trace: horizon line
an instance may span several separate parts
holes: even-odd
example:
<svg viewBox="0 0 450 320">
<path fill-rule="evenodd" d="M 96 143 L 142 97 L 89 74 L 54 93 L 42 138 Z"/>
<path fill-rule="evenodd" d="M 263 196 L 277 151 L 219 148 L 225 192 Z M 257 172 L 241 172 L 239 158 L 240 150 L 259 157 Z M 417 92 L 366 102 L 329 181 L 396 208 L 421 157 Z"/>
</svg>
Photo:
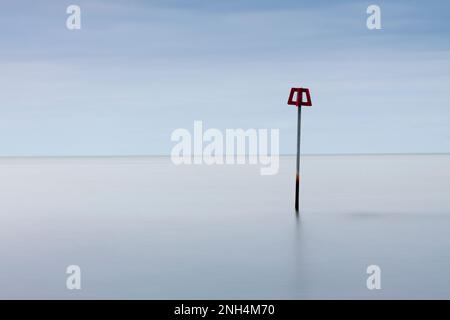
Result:
<svg viewBox="0 0 450 320">
<path fill-rule="evenodd" d="M 131 158 L 166 157 L 171 157 L 171 155 L 163 154 L 155 154 L 141 155 L 135 154 L 137 155 L 35 155 L 4 156 L 0 156 L 0 160 L 5 159 L 18 159 L 41 158 Z M 450 152 L 415 152 L 393 153 L 388 153 L 384 152 L 382 153 L 305 153 L 301 153 L 301 156 L 384 156 L 423 155 L 450 155 Z M 233 155 L 239 157 L 260 156 L 258 155 L 250 155 L 246 154 L 244 155 Z M 296 156 L 296 154 L 279 154 L 279 156 Z M 203 155 L 191 155 L 191 157 L 199 157 Z M 218 156 L 226 156 L 226 154 Z"/>
</svg>

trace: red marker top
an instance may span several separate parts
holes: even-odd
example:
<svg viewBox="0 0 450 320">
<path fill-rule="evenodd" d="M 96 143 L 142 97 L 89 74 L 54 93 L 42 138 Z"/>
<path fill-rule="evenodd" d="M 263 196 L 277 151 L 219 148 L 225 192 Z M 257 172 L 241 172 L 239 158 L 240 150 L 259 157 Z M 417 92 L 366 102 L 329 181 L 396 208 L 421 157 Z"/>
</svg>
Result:
<svg viewBox="0 0 450 320">
<path fill-rule="evenodd" d="M 311 98 L 309 89 L 305 88 L 292 88 L 289 97 L 288 101 L 288 105 L 296 105 L 297 107 L 304 106 L 312 106 Z M 306 101 L 303 101 L 303 93 L 305 93 L 306 97 Z M 294 100 L 294 96 L 296 92 L 297 93 L 296 98 L 296 100 Z"/>
</svg>

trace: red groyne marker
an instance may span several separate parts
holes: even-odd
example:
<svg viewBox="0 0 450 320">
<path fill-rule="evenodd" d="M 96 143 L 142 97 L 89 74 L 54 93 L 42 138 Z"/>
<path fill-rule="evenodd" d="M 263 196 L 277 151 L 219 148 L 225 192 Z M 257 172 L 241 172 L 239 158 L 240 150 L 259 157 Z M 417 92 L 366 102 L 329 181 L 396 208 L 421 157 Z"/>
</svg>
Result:
<svg viewBox="0 0 450 320">
<path fill-rule="evenodd" d="M 288 101 L 288 105 L 294 105 L 298 107 L 298 111 L 297 134 L 297 147 L 296 170 L 296 180 L 295 203 L 295 209 L 298 213 L 299 209 L 299 192 L 300 170 L 300 151 L 301 129 L 301 106 L 312 106 L 311 98 L 309 89 L 305 88 L 292 88 L 289 97 Z M 306 96 L 306 100 L 303 100 L 304 95 Z"/>
</svg>

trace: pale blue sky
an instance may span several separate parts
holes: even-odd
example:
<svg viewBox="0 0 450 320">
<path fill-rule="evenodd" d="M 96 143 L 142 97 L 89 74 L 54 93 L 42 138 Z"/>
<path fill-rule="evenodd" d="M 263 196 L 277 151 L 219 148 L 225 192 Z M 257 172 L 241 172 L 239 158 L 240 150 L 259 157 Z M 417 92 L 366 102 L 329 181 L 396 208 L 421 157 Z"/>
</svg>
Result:
<svg viewBox="0 0 450 320">
<path fill-rule="evenodd" d="M 450 3 L 446 1 L 244 1 L 188 1 L 184 0 L 160 1 L 11 1 L 2 1 L 0 8 L 0 156 L 45 155 L 128 155 L 169 154 L 174 143 L 170 141 L 170 134 L 176 127 L 192 129 L 194 120 L 203 120 L 205 128 L 280 128 L 281 153 L 295 153 L 296 109 L 286 103 L 291 86 L 303 86 L 311 88 L 313 107 L 303 111 L 302 150 L 306 153 L 450 152 Z M 66 6 L 77 3 L 82 8 L 82 29 L 77 31 L 66 30 Z M 382 30 L 367 30 L 366 25 L 366 7 L 377 3 L 382 9 Z"/>
</svg>

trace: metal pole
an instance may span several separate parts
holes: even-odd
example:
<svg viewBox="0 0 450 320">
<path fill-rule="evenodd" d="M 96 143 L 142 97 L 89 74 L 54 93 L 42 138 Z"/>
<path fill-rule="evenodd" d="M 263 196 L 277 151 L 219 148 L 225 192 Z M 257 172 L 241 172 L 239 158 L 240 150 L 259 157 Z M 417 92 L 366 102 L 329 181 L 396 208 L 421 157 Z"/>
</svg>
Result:
<svg viewBox="0 0 450 320">
<path fill-rule="evenodd" d="M 297 134 L 297 148 L 296 169 L 296 181 L 295 202 L 295 209 L 297 213 L 299 210 L 299 191 L 300 171 L 300 149 L 301 129 L 301 105 L 299 105 L 298 108 L 298 113 Z"/>
</svg>

